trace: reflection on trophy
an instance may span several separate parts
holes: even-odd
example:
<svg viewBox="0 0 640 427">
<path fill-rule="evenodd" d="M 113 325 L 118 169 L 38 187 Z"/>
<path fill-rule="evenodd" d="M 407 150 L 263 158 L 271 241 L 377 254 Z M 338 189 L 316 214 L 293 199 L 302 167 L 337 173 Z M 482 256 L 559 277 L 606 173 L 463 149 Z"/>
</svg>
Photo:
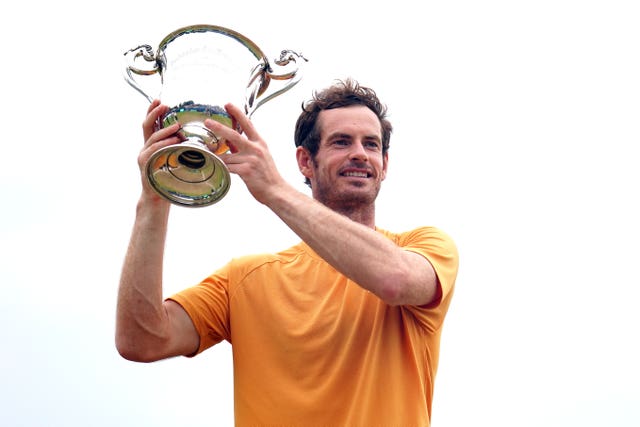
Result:
<svg viewBox="0 0 640 427">
<path fill-rule="evenodd" d="M 155 54 L 150 45 L 142 45 L 125 52 L 125 80 L 151 102 L 157 97 L 171 109 L 159 120 L 158 127 L 165 127 L 178 122 L 181 126 L 180 135 L 184 142 L 157 150 L 147 163 L 146 174 L 151 186 L 162 196 L 177 205 L 194 207 L 210 205 L 219 201 L 227 194 L 230 184 L 230 175 L 227 167 L 218 156 L 229 150 L 225 141 L 205 127 L 204 120 L 209 118 L 240 131 L 236 124 L 223 107 L 224 103 L 231 102 L 243 108 L 249 118 L 258 107 L 294 86 L 301 78 L 300 67 L 307 60 L 300 54 L 285 49 L 272 65 L 256 44 L 244 36 L 230 29 L 209 25 L 195 25 L 176 30 L 163 38 Z M 157 96 L 151 96 L 147 93 L 155 83 Z M 148 82 L 145 91 L 136 79 Z"/>
</svg>

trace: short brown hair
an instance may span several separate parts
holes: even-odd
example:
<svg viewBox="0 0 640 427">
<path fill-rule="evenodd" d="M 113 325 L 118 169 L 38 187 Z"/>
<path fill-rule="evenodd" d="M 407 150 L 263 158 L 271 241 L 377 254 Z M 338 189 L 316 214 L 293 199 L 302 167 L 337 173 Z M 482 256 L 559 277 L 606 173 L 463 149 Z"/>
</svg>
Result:
<svg viewBox="0 0 640 427">
<path fill-rule="evenodd" d="M 317 120 L 319 113 L 323 110 L 359 105 L 365 106 L 375 113 L 380 122 L 382 133 L 382 151 L 383 155 L 388 151 L 392 127 L 387 118 L 387 108 L 379 99 L 374 91 L 367 87 L 361 86 L 355 81 L 350 78 L 335 84 L 319 92 L 314 92 L 312 99 L 302 104 L 302 111 L 296 123 L 294 137 L 295 145 L 305 147 L 314 159 L 319 147 L 320 131 L 317 126 Z"/>
</svg>

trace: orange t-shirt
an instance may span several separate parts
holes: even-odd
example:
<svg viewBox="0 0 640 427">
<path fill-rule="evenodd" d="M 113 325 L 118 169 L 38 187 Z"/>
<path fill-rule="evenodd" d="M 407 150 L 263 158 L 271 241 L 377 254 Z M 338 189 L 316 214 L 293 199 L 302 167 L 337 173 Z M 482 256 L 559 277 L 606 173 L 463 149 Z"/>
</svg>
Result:
<svg viewBox="0 0 640 427">
<path fill-rule="evenodd" d="M 437 368 L 441 329 L 452 295 L 458 267 L 458 255 L 453 240 L 436 228 L 422 227 L 406 233 L 396 234 L 377 229 L 399 246 L 422 255 L 430 261 L 438 276 L 442 291 L 442 299 L 431 307 L 390 306 L 337 271 L 303 242 L 277 254 L 249 256 L 233 260 L 199 284 L 170 297 L 186 310 L 200 335 L 199 353 L 225 339 L 233 346 L 235 418 L 237 426 L 363 426 L 429 426 L 434 379 Z"/>
</svg>

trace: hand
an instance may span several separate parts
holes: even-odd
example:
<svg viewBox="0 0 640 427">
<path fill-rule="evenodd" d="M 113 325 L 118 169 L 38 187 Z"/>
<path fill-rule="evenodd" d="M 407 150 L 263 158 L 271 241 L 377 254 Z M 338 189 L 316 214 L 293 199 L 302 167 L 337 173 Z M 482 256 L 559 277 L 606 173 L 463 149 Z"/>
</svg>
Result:
<svg viewBox="0 0 640 427">
<path fill-rule="evenodd" d="M 205 120 L 205 126 L 227 141 L 231 152 L 220 156 L 231 172 L 239 175 L 255 199 L 264 204 L 268 204 L 270 197 L 277 193 L 279 187 L 286 184 L 276 167 L 267 145 L 258 133 L 249 118 L 236 106 L 228 103 L 225 108 L 230 115 L 235 119 L 244 133 L 244 135 L 218 122 L 209 119 Z"/>
<path fill-rule="evenodd" d="M 141 173 L 143 193 L 143 197 L 149 197 L 153 202 L 164 201 L 151 187 L 146 176 L 146 165 L 151 156 L 158 150 L 164 147 L 181 142 L 181 138 L 177 133 L 180 128 L 178 123 L 169 126 L 158 130 L 156 126 L 160 118 L 168 111 L 169 107 L 161 104 L 159 100 L 154 100 L 149 107 L 147 111 L 147 115 L 143 123 L 143 133 L 145 141 L 143 146 L 138 156 L 138 165 Z"/>
</svg>

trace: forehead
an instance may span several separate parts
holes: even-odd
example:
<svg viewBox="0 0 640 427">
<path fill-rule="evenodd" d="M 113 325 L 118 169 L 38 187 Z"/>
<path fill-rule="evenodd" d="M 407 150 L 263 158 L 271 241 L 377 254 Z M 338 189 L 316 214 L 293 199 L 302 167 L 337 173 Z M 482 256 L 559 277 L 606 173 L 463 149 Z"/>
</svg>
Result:
<svg viewBox="0 0 640 427">
<path fill-rule="evenodd" d="M 379 120 L 375 113 L 366 106 L 358 105 L 320 111 L 318 118 L 318 122 L 322 139 L 334 134 L 364 135 L 381 137 L 381 125 Z"/>
</svg>

